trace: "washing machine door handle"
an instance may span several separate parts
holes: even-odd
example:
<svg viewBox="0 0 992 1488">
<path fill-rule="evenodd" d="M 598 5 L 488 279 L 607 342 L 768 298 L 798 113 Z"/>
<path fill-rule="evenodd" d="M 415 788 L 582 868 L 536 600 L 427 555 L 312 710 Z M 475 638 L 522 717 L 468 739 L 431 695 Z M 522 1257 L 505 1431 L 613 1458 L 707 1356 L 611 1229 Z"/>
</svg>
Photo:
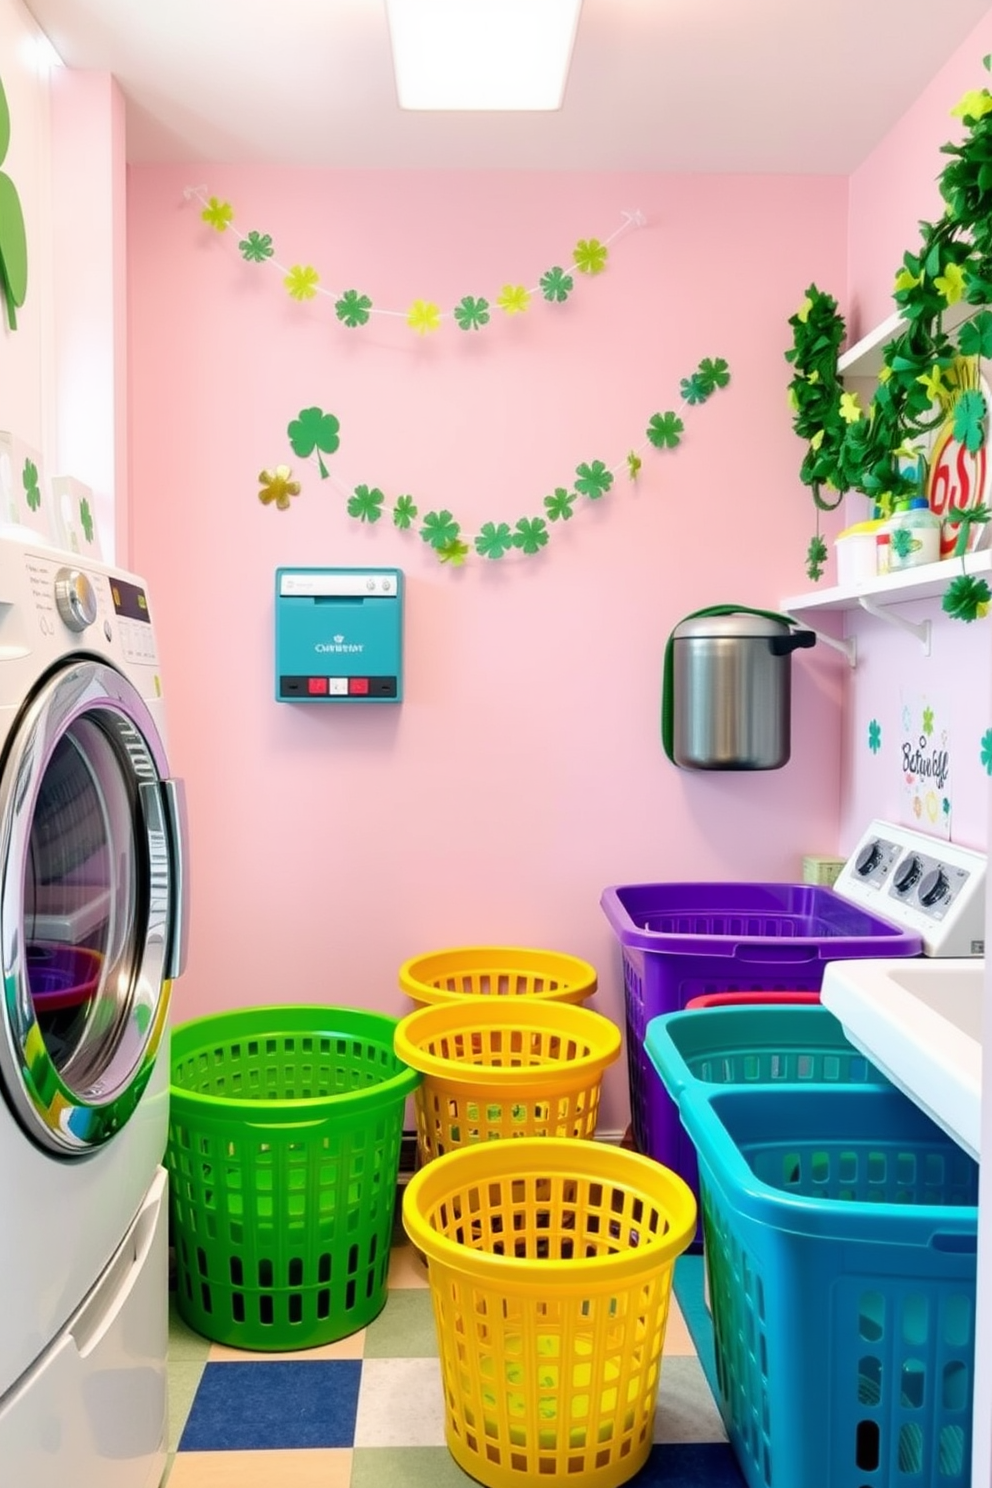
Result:
<svg viewBox="0 0 992 1488">
<path fill-rule="evenodd" d="M 178 977 L 185 968 L 188 951 L 190 893 L 189 882 L 188 819 L 186 801 L 185 783 L 181 778 L 170 777 L 161 782 L 161 788 L 167 836 L 169 840 L 171 865 L 169 930 L 163 973 L 164 977 L 171 979 Z"/>
</svg>

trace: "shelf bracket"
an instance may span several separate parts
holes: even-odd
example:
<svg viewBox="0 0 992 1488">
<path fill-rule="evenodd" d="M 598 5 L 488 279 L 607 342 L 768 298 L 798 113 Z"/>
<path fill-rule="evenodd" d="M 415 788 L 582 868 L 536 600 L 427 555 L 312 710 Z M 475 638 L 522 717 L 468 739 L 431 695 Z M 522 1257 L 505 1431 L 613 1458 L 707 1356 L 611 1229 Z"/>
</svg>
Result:
<svg viewBox="0 0 992 1488">
<path fill-rule="evenodd" d="M 813 630 L 818 642 L 827 645 L 844 655 L 852 669 L 856 667 L 857 661 L 857 637 L 838 638 L 817 630 Z"/>
<path fill-rule="evenodd" d="M 879 606 L 866 596 L 859 596 L 858 603 L 867 613 L 914 635 L 921 643 L 926 656 L 931 655 L 931 621 L 927 619 L 915 622 L 895 613 L 888 606 Z"/>
</svg>

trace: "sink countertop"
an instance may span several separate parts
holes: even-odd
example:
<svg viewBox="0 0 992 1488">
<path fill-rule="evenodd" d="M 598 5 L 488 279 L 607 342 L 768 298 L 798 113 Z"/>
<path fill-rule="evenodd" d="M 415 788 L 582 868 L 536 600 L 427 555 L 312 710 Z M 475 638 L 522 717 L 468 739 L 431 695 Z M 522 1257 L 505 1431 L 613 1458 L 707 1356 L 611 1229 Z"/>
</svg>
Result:
<svg viewBox="0 0 992 1488">
<path fill-rule="evenodd" d="M 985 976 L 985 958 L 922 958 L 895 960 L 878 959 L 829 962 L 826 967 L 821 992 L 822 1003 L 839 1019 L 850 1041 L 974 1158 L 980 1161 L 981 1133 L 982 1041 Z"/>
</svg>

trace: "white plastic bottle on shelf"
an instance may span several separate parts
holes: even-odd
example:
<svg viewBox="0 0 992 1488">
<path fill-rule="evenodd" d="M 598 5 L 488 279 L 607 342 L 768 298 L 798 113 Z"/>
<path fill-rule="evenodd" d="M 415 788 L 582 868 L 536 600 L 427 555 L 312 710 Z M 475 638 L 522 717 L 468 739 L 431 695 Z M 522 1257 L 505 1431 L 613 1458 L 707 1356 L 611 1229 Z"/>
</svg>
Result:
<svg viewBox="0 0 992 1488">
<path fill-rule="evenodd" d="M 917 497 L 898 501 L 892 516 L 884 527 L 889 536 L 889 571 L 893 572 L 938 561 L 940 557 L 941 520 L 930 508 L 925 497 Z"/>
</svg>

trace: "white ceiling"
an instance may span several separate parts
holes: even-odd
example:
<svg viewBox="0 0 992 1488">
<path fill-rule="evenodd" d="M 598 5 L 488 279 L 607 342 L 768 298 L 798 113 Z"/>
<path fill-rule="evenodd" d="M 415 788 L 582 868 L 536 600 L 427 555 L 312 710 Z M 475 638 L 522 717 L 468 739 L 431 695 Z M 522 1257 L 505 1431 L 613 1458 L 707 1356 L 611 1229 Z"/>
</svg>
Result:
<svg viewBox="0 0 992 1488">
<path fill-rule="evenodd" d="M 27 6 L 68 66 L 115 73 L 127 98 L 127 154 L 131 162 L 198 161 L 262 162 L 340 168 L 469 168 L 848 173 L 857 167 L 989 9 L 984 0 L 584 0 L 563 108 L 552 114 L 413 114 L 397 108 L 383 0 L 27 0 Z M 974 87 L 985 81 L 980 55 L 976 55 Z M 948 118 L 948 139 L 960 129 Z"/>
</svg>

